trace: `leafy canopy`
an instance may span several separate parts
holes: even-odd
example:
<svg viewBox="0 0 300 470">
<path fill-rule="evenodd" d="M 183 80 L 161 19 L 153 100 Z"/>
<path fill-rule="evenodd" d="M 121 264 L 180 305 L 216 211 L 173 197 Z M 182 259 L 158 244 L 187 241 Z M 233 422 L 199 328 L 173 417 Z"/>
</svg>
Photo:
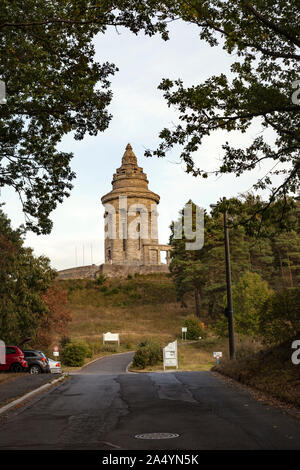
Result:
<svg viewBox="0 0 300 470">
<path fill-rule="evenodd" d="M 110 79 L 117 69 L 115 65 L 107 62 L 101 64 L 96 62 L 93 40 L 97 34 L 105 33 L 108 27 L 126 26 L 135 34 L 142 28 L 148 36 L 160 32 L 166 40 L 167 35 L 164 23 L 155 17 L 154 2 L 125 1 L 65 0 L 28 0 L 24 3 L 17 0 L 2 0 L 0 16 L 0 79 L 5 82 L 7 103 L 0 106 L 0 187 L 13 187 L 20 198 L 25 216 L 27 229 L 46 234 L 51 231 L 52 223 L 49 217 L 51 211 L 69 195 L 75 175 L 70 166 L 72 153 L 59 151 L 58 145 L 65 134 L 72 133 L 76 140 L 81 140 L 87 134 L 94 136 L 108 127 L 111 117 L 108 108 L 112 98 Z"/>
<path fill-rule="evenodd" d="M 26 337 L 34 337 L 41 320 L 45 316 L 50 314 L 47 304 L 43 299 L 52 283 L 57 273 L 49 266 L 49 261 L 45 256 L 34 257 L 31 249 L 23 246 L 22 236 L 19 230 L 16 231 L 11 228 L 10 222 L 0 209 L 0 338 L 7 343 L 12 342 L 16 344 Z"/>
<path fill-rule="evenodd" d="M 270 170 L 263 178 L 258 180 L 254 188 L 269 188 L 271 192 L 270 199 L 285 195 L 290 191 L 295 193 L 299 187 L 300 161 L 299 155 L 300 143 L 300 69 L 299 65 L 300 53 L 300 17 L 299 2 L 295 0 L 239 0 L 235 1 L 223 0 L 199 0 L 158 2 L 168 8 L 169 18 L 180 18 L 199 27 L 199 36 L 213 47 L 219 45 L 228 53 L 234 56 L 235 60 L 231 65 L 232 78 L 225 75 L 213 76 L 202 83 L 186 87 L 181 79 L 173 80 L 166 78 L 159 85 L 169 106 L 173 106 L 178 110 L 180 124 L 171 128 L 165 128 L 160 133 L 161 143 L 156 151 L 146 151 L 147 156 L 156 155 L 163 158 L 169 149 L 178 144 L 181 148 L 181 158 L 186 166 L 186 171 L 196 176 L 208 177 L 209 173 L 205 167 L 205 160 L 198 168 L 195 164 L 194 156 L 205 139 L 218 131 L 239 131 L 244 134 L 254 122 L 261 124 L 261 131 L 247 148 L 233 148 L 229 140 L 222 146 L 222 159 L 220 165 L 212 174 L 234 173 L 238 176 L 257 167 L 263 161 L 267 162 Z M 272 189 L 272 175 L 281 175 L 281 183 Z M 274 143 L 270 143 L 270 134 L 267 130 L 273 131 Z"/>
</svg>

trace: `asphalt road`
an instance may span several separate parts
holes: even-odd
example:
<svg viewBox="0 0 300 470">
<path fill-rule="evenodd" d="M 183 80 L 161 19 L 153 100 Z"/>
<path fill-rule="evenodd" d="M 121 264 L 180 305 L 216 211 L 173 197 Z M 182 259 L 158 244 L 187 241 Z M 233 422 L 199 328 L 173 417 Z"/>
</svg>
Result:
<svg viewBox="0 0 300 470">
<path fill-rule="evenodd" d="M 21 409 L 10 413 L 5 422 L 0 423 L 0 449 L 95 449 L 114 450 L 118 449 L 135 450 L 139 449 L 170 450 L 259 449 L 300 449 L 300 421 L 295 418 L 265 404 L 255 401 L 248 393 L 229 385 L 208 372 L 176 372 L 137 374 L 126 373 L 126 367 L 133 357 L 130 353 L 100 360 L 86 367 L 66 381 L 35 399 Z M 176 433 L 180 436 L 172 439 L 154 440 L 142 440 L 134 437 L 143 433 Z"/>
</svg>

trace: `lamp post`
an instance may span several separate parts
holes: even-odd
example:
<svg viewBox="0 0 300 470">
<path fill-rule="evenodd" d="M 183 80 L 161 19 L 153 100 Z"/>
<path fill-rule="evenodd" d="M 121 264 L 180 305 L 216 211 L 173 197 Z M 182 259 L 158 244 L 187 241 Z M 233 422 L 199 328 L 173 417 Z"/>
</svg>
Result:
<svg viewBox="0 0 300 470">
<path fill-rule="evenodd" d="M 227 297 L 227 306 L 225 310 L 228 321 L 229 347 L 230 360 L 235 359 L 235 350 L 234 329 L 233 312 L 232 291 L 231 270 L 230 251 L 229 234 L 229 230 L 227 220 L 227 210 L 225 209 L 223 213 L 224 237 L 225 252 L 226 270 L 226 275 Z M 224 197 L 222 202 L 226 202 L 226 198 Z M 213 208 L 217 206 L 212 204 L 213 205 L 209 206 Z"/>
</svg>

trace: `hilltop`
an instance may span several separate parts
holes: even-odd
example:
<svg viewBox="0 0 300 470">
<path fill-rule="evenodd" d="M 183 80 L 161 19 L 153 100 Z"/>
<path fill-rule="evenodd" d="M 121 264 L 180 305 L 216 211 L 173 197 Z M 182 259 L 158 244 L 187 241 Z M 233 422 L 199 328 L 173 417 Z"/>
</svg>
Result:
<svg viewBox="0 0 300 470">
<path fill-rule="evenodd" d="M 102 341 L 102 334 L 109 331 L 121 333 L 121 343 L 129 348 L 134 348 L 144 337 L 154 337 L 165 343 L 173 341 L 175 336 L 180 334 L 185 317 L 194 312 L 193 302 L 188 303 L 187 308 L 182 309 L 177 301 L 175 289 L 169 274 L 152 274 L 143 276 L 138 275 L 127 278 L 115 278 L 107 279 L 104 284 L 99 284 L 95 281 L 82 279 L 78 280 L 62 280 L 57 284 L 68 291 L 69 307 L 72 318 L 67 334 L 74 339 L 82 339 L 92 343 Z"/>
</svg>

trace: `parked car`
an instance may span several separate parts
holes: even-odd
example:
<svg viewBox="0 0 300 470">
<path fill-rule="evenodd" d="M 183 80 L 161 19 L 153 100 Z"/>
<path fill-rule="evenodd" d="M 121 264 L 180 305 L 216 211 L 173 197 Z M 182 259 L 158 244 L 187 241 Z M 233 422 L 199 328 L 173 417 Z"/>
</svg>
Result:
<svg viewBox="0 0 300 470">
<path fill-rule="evenodd" d="M 32 374 L 49 373 L 50 371 L 49 363 L 47 358 L 44 353 L 38 350 L 23 350 L 24 355 L 26 360 L 28 364 L 28 371 Z"/>
<path fill-rule="evenodd" d="M 50 372 L 53 373 L 62 373 L 61 363 L 60 361 L 56 361 L 52 359 L 48 358 L 49 368 L 50 366 Z"/>
<path fill-rule="evenodd" d="M 17 346 L 10 346 L 6 345 L 6 363 L 4 364 L 0 364 L 0 371 L 23 372 L 27 371 L 28 365 L 28 364 L 24 357 L 24 354 L 22 350 Z"/>
</svg>

